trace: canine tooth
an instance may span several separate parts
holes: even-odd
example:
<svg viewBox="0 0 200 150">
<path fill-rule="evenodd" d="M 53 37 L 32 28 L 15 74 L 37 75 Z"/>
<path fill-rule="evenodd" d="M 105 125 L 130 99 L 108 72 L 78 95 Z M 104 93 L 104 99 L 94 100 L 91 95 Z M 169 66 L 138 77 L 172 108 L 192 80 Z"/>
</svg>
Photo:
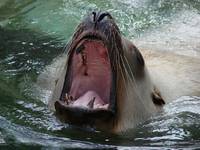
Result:
<svg viewBox="0 0 200 150">
<path fill-rule="evenodd" d="M 68 105 L 69 104 L 73 101 L 73 98 L 70 94 L 69 96 L 66 92 L 65 97 L 65 101 Z"/>
<path fill-rule="evenodd" d="M 67 104 L 69 104 L 69 97 L 67 93 L 65 94 L 65 98 L 64 102 Z"/>
<path fill-rule="evenodd" d="M 69 99 L 69 96 L 66 92 L 65 97 L 67 99 Z"/>
<path fill-rule="evenodd" d="M 90 101 L 87 105 L 89 108 L 93 108 L 95 99 L 95 97 L 91 100 Z"/>
</svg>

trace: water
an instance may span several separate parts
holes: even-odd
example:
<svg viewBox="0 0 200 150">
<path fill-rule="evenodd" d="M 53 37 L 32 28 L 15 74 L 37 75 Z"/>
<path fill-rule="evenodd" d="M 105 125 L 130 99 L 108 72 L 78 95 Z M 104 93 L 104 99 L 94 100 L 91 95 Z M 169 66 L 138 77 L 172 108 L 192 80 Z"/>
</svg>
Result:
<svg viewBox="0 0 200 150">
<path fill-rule="evenodd" d="M 177 53 L 194 57 L 199 57 L 200 51 L 200 0 L 127 0 L 123 1 L 117 0 L 72 0 L 74 1 L 66 0 L 25 0 L 1 0 L 0 3 L 0 104 L 0 149 L 11 149 L 14 147 L 20 149 L 28 149 L 32 148 L 47 149 L 81 148 L 90 149 L 100 149 L 105 148 L 116 149 L 127 149 L 131 148 L 142 149 L 187 148 L 200 148 L 200 97 L 194 97 L 184 96 L 165 106 L 163 112 L 154 116 L 138 127 L 122 135 L 115 135 L 72 126 L 60 123 L 48 109 L 46 100 L 50 93 L 37 85 L 37 79 L 41 72 L 55 60 L 63 51 L 62 49 L 67 42 L 82 17 L 90 10 L 99 9 L 108 10 L 115 18 L 123 34 L 133 41 L 139 48 L 144 49 L 168 50 Z"/>
</svg>

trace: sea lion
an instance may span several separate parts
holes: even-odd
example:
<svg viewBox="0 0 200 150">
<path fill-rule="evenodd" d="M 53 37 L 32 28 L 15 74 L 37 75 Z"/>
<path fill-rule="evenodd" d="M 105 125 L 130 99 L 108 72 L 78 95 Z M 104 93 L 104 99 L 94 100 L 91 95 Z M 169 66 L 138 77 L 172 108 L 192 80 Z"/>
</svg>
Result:
<svg viewBox="0 0 200 150">
<path fill-rule="evenodd" d="M 65 56 L 66 62 L 59 77 L 55 82 L 55 86 L 50 103 L 51 107 L 55 106 L 56 114 L 62 121 L 83 126 L 90 126 L 99 129 L 106 130 L 112 132 L 120 132 L 134 127 L 157 111 L 159 111 L 169 98 L 165 92 L 166 88 L 161 88 L 160 83 L 156 81 L 157 74 L 154 78 L 154 72 L 148 71 L 146 64 L 142 55 L 136 46 L 130 41 L 123 37 L 113 17 L 107 12 L 92 12 L 79 24 L 71 40 L 66 47 L 67 54 Z"/>
</svg>

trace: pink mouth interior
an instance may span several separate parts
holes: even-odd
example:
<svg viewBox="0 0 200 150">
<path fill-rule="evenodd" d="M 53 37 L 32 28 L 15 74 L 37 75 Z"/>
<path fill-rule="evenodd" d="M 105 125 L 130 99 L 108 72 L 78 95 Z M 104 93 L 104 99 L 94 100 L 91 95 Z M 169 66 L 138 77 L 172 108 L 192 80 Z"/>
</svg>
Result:
<svg viewBox="0 0 200 150">
<path fill-rule="evenodd" d="M 84 107 L 90 108 L 91 109 L 95 109 L 100 108 L 107 109 L 109 106 L 110 101 L 111 79 L 111 69 L 110 62 L 107 49 L 104 45 L 102 41 L 92 40 L 85 40 L 78 44 L 76 48 L 77 48 L 82 45 L 84 48 L 80 53 L 76 53 L 76 51 L 74 51 L 72 55 L 71 64 L 69 72 L 70 82 L 71 80 L 71 86 L 69 91 L 67 94 L 74 98 L 67 102 L 69 106 Z"/>
</svg>

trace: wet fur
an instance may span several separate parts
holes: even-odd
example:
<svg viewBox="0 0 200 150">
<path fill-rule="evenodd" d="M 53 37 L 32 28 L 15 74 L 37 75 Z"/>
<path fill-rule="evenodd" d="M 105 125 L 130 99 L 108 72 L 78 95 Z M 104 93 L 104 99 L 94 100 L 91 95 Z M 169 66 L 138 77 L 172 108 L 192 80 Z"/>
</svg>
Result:
<svg viewBox="0 0 200 150">
<path fill-rule="evenodd" d="M 145 50 L 141 50 L 141 52 L 146 62 L 147 67 L 149 71 L 152 81 L 154 84 L 159 90 L 163 98 L 167 102 L 171 102 L 171 101 L 176 99 L 181 96 L 200 96 L 200 59 L 193 57 L 175 54 L 171 52 L 161 51 Z"/>
<path fill-rule="evenodd" d="M 151 81 L 150 77 L 149 76 L 148 71 L 145 65 L 145 62 L 141 54 L 137 48 L 128 40 L 124 38 L 123 37 L 122 43 L 123 46 L 124 56 L 121 56 L 121 61 L 122 63 L 118 65 L 118 69 L 117 90 L 117 115 L 115 125 L 113 129 L 114 132 L 118 132 L 127 130 L 128 129 L 133 128 L 141 122 L 156 112 L 159 111 L 162 105 L 157 106 L 154 102 L 152 97 L 152 93 L 154 96 L 155 88 L 155 87 Z"/>
<path fill-rule="evenodd" d="M 160 106 L 171 101 L 176 99 L 181 96 L 187 95 L 191 95 L 198 96 L 200 95 L 200 61 L 196 58 L 178 55 L 170 52 L 165 52 L 149 50 L 141 50 L 141 54 L 131 42 L 127 40 L 123 39 L 123 49 L 125 52 L 126 61 L 123 62 L 129 62 L 124 64 L 126 69 L 121 69 L 124 67 L 123 65 L 119 66 L 118 70 L 117 89 L 118 93 L 117 94 L 118 99 L 117 100 L 117 115 L 114 122 L 113 122 L 108 126 L 112 126 L 112 132 L 118 132 L 133 128 L 141 122 L 145 120 L 157 111 L 162 110 Z M 66 53 L 63 56 L 56 59 L 52 65 L 48 66 L 47 71 L 39 76 L 38 81 L 42 86 L 52 92 L 54 91 L 54 95 L 49 100 L 49 105 L 52 110 L 55 110 L 54 105 L 55 101 L 60 97 L 60 93 L 55 91 L 61 91 L 59 88 L 63 87 L 55 85 L 62 85 L 64 81 L 63 81 L 67 65 Z M 161 103 L 157 107 L 157 103 Z M 144 64 L 142 58 L 144 58 Z M 156 100 L 158 102 L 153 102 Z M 42 81 L 42 85 L 40 81 Z M 158 97 L 155 99 L 153 98 Z"/>
<path fill-rule="evenodd" d="M 145 120 L 150 116 L 156 112 L 161 110 L 163 105 L 172 101 L 176 99 L 181 96 L 190 95 L 200 96 L 200 60 L 190 57 L 177 55 L 169 52 L 143 50 L 144 60 L 141 54 L 137 48 L 128 40 L 127 41 L 124 37 L 123 42 L 125 54 L 124 63 L 126 69 L 123 71 L 119 69 L 121 73 L 120 78 L 116 81 L 118 81 L 118 97 L 117 104 L 118 112 L 117 121 L 116 125 L 114 129 L 115 132 L 123 131 L 128 129 L 133 128 L 139 123 Z"/>
</svg>

